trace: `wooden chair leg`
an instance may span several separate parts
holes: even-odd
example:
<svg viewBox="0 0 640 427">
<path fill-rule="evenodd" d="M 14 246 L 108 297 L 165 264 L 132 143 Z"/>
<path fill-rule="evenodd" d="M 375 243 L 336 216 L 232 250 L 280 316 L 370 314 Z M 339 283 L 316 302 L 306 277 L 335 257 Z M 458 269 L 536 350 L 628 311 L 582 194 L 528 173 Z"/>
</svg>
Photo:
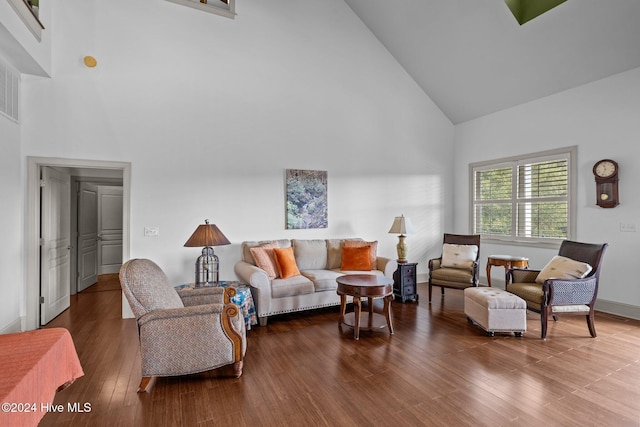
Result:
<svg viewBox="0 0 640 427">
<path fill-rule="evenodd" d="M 236 362 L 233 364 L 234 374 L 236 378 L 238 378 L 242 375 L 243 367 L 243 360 L 239 360 L 241 361 Z"/>
<path fill-rule="evenodd" d="M 540 313 L 541 317 L 541 339 L 546 339 L 547 331 L 548 317 L 548 313 L 545 306 L 543 308 Z"/>
<path fill-rule="evenodd" d="M 142 377 L 139 387 L 137 391 L 138 393 L 143 392 L 145 392 L 147 387 L 150 382 L 152 377 Z"/>
<path fill-rule="evenodd" d="M 594 314 L 592 309 L 589 314 L 586 317 L 586 319 L 589 330 L 591 337 L 595 338 L 596 336 L 596 332 L 594 322 Z"/>
<path fill-rule="evenodd" d="M 431 302 L 432 298 L 432 285 L 429 281 L 428 290 L 428 299 L 429 303 Z"/>
</svg>

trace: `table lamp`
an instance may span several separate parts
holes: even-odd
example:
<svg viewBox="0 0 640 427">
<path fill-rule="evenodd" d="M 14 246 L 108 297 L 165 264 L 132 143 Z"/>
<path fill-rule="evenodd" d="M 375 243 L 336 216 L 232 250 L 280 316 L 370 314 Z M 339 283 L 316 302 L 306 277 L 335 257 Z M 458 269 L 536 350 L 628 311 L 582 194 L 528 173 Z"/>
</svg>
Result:
<svg viewBox="0 0 640 427">
<path fill-rule="evenodd" d="M 406 263 L 407 261 L 406 254 L 407 256 L 407 246 L 405 242 L 406 234 L 414 233 L 413 227 L 409 218 L 404 217 L 404 214 L 399 217 L 395 217 L 394 221 L 389 232 L 391 234 L 399 234 L 399 241 L 397 245 L 397 250 L 398 256 L 397 263 Z"/>
<path fill-rule="evenodd" d="M 198 257 L 195 266 L 195 287 L 219 284 L 219 259 L 214 253 L 213 246 L 226 245 L 231 243 L 215 224 L 210 224 L 208 220 L 205 220 L 205 224 L 200 224 L 184 245 L 186 247 L 203 247 L 202 255 Z"/>
</svg>

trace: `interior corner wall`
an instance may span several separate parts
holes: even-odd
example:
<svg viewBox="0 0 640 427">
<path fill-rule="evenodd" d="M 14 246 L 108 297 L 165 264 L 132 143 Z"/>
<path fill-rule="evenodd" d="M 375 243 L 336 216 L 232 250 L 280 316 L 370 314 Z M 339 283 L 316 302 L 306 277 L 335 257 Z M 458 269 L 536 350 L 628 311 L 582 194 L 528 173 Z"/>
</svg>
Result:
<svg viewBox="0 0 640 427">
<path fill-rule="evenodd" d="M 155 259 L 175 284 L 193 281 L 194 263 L 201 249 L 182 247 L 197 225 L 208 219 L 217 225 L 233 244 L 216 248 L 220 261 L 221 279 L 234 280 L 233 266 L 240 257 L 240 242 L 253 239 L 358 237 L 379 240 L 379 255 L 396 258 L 397 235 L 387 234 L 395 215 L 410 216 L 418 232 L 408 237 L 409 259 L 420 263 L 418 272 L 426 273 L 426 259 L 439 250 L 443 230 L 452 228 L 452 165 L 454 126 L 342 0 L 250 1 L 239 3 L 234 21 L 163 0 L 114 0 L 107 2 L 71 0 L 56 4 L 52 79 L 32 78 L 24 86 L 29 113 L 23 135 L 23 156 L 54 157 L 131 162 L 131 256 Z M 328 174 L 328 229 L 285 230 L 285 169 L 327 170 Z M 97 68 L 87 68 L 82 64 L 84 54 L 97 58 Z M 157 227 L 159 235 L 145 238 L 144 227 Z"/>
<path fill-rule="evenodd" d="M 640 67 L 608 78 L 455 126 L 455 170 L 459 171 L 455 185 L 455 223 L 458 229 L 469 230 L 469 163 L 530 153 L 567 146 L 577 146 L 577 235 L 575 240 L 597 243 L 608 242 L 609 246 L 604 258 L 596 308 L 640 319 L 640 288 L 633 279 L 636 275 L 636 258 L 640 241 L 640 193 L 635 190 L 635 184 L 640 181 L 640 120 Z M 595 205 L 595 184 L 592 168 L 597 160 L 608 158 L 618 161 L 620 169 L 619 185 L 620 205 L 612 209 L 603 209 Z M 531 268 L 542 268 L 557 251 L 523 246 L 485 244 L 481 249 L 483 264 L 489 254 L 496 253 L 530 257 Z M 634 224 L 637 232 L 622 232 L 621 224 Z M 496 270 L 494 274 L 499 278 L 503 273 Z M 485 263 L 479 271 L 485 272 Z"/>
<path fill-rule="evenodd" d="M 22 215 L 23 205 L 21 170 L 22 160 L 20 154 L 20 125 L 0 115 L 0 129 L 2 154 L 0 158 L 0 194 L 2 198 L 3 207 L 0 211 L 0 235 L 3 243 L 0 247 L 0 269 L 2 276 L 0 283 L 0 333 L 17 332 L 21 330 L 21 319 L 25 290 L 20 284 L 24 283 L 23 272 L 24 263 L 22 262 L 23 238 L 21 231 L 23 227 Z"/>
</svg>

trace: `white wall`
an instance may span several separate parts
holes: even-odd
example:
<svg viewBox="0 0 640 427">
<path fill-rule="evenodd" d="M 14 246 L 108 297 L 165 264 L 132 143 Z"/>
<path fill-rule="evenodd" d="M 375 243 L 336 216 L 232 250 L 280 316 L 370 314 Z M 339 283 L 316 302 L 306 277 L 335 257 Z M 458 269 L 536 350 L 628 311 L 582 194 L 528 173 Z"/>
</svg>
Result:
<svg viewBox="0 0 640 427">
<path fill-rule="evenodd" d="M 379 254 L 395 257 L 396 236 L 387 233 L 395 215 L 410 216 L 419 232 L 408 237 L 409 259 L 421 262 L 420 271 L 425 273 L 427 255 L 441 239 L 443 229 L 452 227 L 451 177 L 453 126 L 342 0 L 242 1 L 235 21 L 168 2 L 152 0 L 106 2 L 69 0 L 55 9 L 56 34 L 53 79 L 30 78 L 24 87 L 29 114 L 24 126 L 23 156 L 58 157 L 132 162 L 132 257 L 149 257 L 159 262 L 174 283 L 193 281 L 193 264 L 201 250 L 182 246 L 195 228 L 207 218 L 219 226 L 233 244 L 215 249 L 221 260 L 221 279 L 235 279 L 232 266 L 240 257 L 239 242 L 251 239 L 359 236 L 380 241 Z M 284 230 L 284 172 L 286 168 L 328 170 L 329 228 L 316 230 Z M 94 55 L 99 65 L 92 70 L 81 65 L 83 55 Z M 144 226 L 159 227 L 159 237 L 143 237 Z"/>
<path fill-rule="evenodd" d="M 21 182 L 22 160 L 20 154 L 20 126 L 4 116 L 0 116 L 0 142 L 2 153 L 0 157 L 0 169 L 1 173 L 0 186 L 0 195 L 3 207 L 0 211 L 0 234 L 3 243 L 0 247 L 0 269 L 2 276 L 0 283 L 0 333 L 9 332 L 15 332 L 21 329 L 20 319 L 21 307 L 23 303 L 24 281 L 22 256 L 23 252 L 23 235 L 21 231 L 23 227 L 22 215 L 23 209 L 23 200 Z"/>
<path fill-rule="evenodd" d="M 598 308 L 640 318 L 640 287 L 637 282 L 637 255 L 640 248 L 640 194 L 634 187 L 640 180 L 640 119 L 640 69 L 636 69 L 589 84 L 456 126 L 455 169 L 461 172 L 455 176 L 455 224 L 458 231 L 469 231 L 469 198 L 468 165 L 474 162 L 529 153 L 566 146 L 578 145 L 578 211 L 576 240 L 595 243 L 606 242 L 610 245 L 604 259 L 600 284 Z M 605 209 L 595 206 L 595 185 L 592 169 L 595 162 L 604 158 L 616 159 L 620 167 L 620 205 L 613 209 Z M 481 248 L 483 260 L 492 253 L 505 253 L 529 257 L 532 267 L 542 268 L 557 251 L 517 246 L 486 245 Z M 638 233 L 620 232 L 620 223 L 632 223 L 637 225 Z M 491 277 L 504 277 L 502 271 L 494 270 Z"/>
</svg>

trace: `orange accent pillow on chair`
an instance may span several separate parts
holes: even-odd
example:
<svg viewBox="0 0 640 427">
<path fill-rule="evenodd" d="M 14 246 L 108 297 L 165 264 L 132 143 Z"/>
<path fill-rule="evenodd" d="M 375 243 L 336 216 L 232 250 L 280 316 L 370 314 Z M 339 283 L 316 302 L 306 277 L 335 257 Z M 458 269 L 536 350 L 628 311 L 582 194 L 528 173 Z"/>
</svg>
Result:
<svg viewBox="0 0 640 427">
<path fill-rule="evenodd" d="M 342 251 L 342 261 L 341 270 L 366 271 L 371 271 L 371 261 L 370 257 L 371 247 L 367 245 L 368 246 L 352 247 L 343 246 Z"/>
<path fill-rule="evenodd" d="M 285 248 L 273 248 L 276 264 L 277 269 L 280 277 L 284 279 L 293 276 L 300 275 L 300 272 L 297 266 L 293 252 L 293 247 L 289 247 Z"/>
</svg>

